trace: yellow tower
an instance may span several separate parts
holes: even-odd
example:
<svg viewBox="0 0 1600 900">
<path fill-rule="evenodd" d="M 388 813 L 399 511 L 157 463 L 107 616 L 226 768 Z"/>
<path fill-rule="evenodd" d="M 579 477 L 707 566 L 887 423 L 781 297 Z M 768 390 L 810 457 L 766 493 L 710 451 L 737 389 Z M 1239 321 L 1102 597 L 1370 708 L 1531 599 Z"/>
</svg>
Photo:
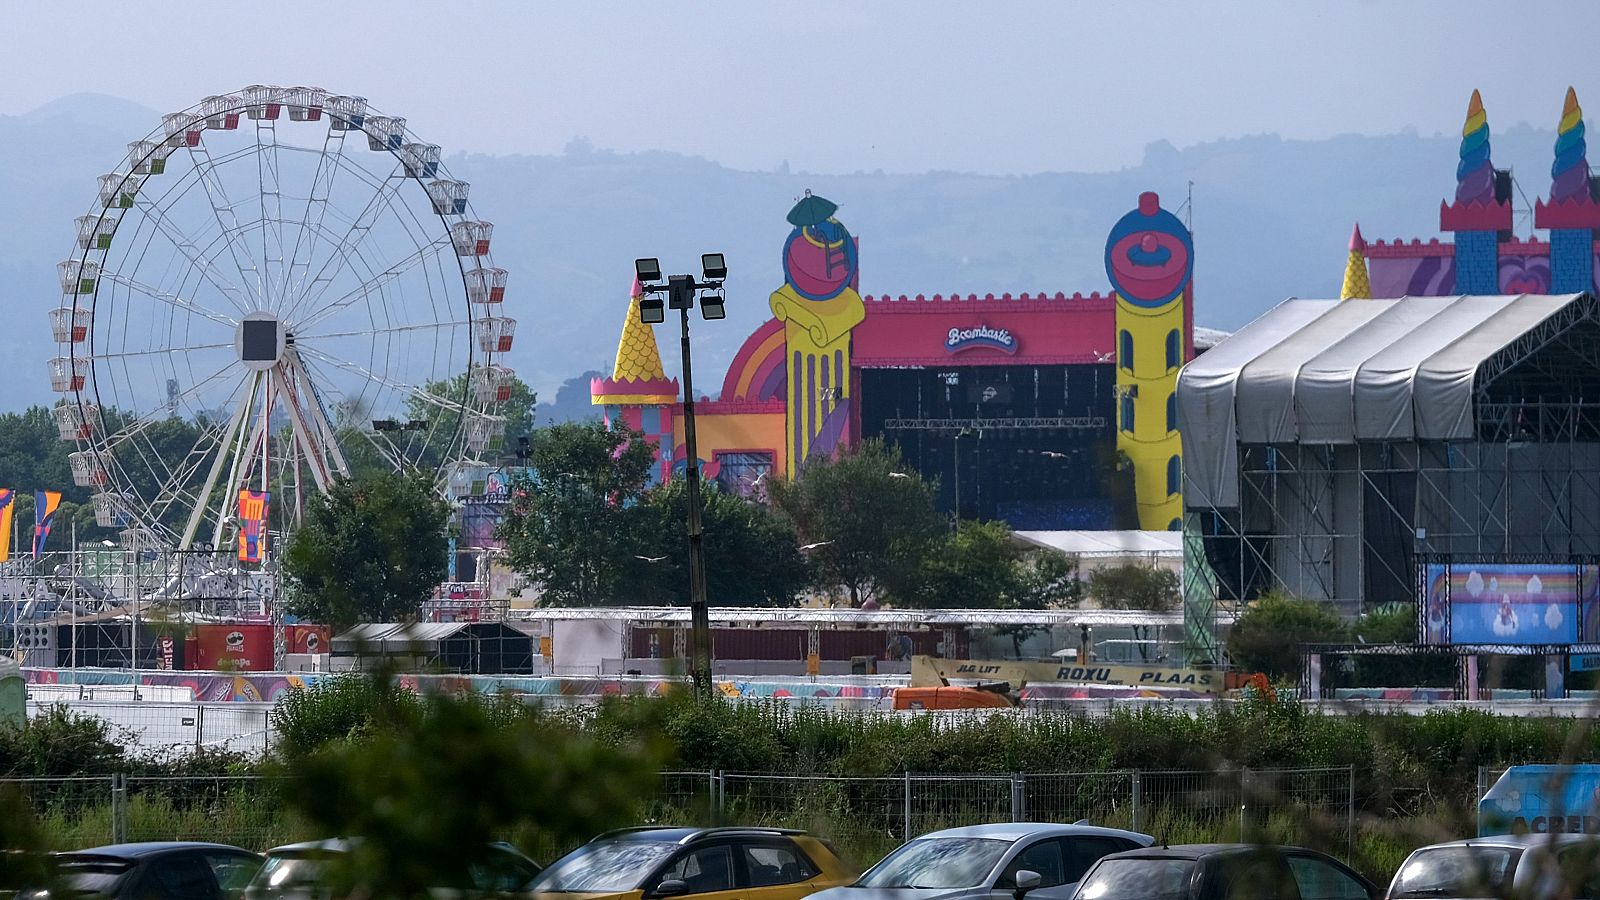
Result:
<svg viewBox="0 0 1600 900">
<path fill-rule="evenodd" d="M 788 472 L 795 473 L 812 454 L 831 454 L 850 441 L 852 391 L 850 375 L 850 332 L 865 319 L 865 305 L 857 291 L 858 260 L 855 240 L 833 215 L 838 206 L 808 191 L 786 217 L 793 227 L 782 252 L 785 283 L 770 295 L 769 306 L 775 318 L 784 323 L 786 347 Z"/>
<path fill-rule="evenodd" d="M 1349 246 L 1349 253 L 1340 296 L 1343 299 L 1371 299 L 1371 290 L 1367 264 L 1364 254 L 1366 245 L 1357 224 L 1353 230 Z"/>
<path fill-rule="evenodd" d="M 1141 193 L 1138 207 L 1114 225 L 1106 246 L 1106 268 L 1116 294 L 1116 334 L 1118 447 L 1133 465 L 1139 525 L 1144 530 L 1179 530 L 1182 524 L 1182 473 L 1181 446 L 1177 430 L 1175 390 L 1178 370 L 1192 355 L 1192 242 L 1188 230 L 1173 214 L 1161 209 L 1156 193 Z"/>
<path fill-rule="evenodd" d="M 670 476 L 677 446 L 675 413 L 678 401 L 679 386 L 677 380 L 666 378 L 652 327 L 642 322 L 639 308 L 643 293 L 638 280 L 634 279 L 630 293 L 630 300 L 622 331 L 611 377 L 591 379 L 591 403 L 604 408 L 606 424 L 611 427 L 622 425 L 641 432 L 655 445 L 657 452 L 656 463 L 652 476 L 657 482 L 667 480 Z"/>
</svg>

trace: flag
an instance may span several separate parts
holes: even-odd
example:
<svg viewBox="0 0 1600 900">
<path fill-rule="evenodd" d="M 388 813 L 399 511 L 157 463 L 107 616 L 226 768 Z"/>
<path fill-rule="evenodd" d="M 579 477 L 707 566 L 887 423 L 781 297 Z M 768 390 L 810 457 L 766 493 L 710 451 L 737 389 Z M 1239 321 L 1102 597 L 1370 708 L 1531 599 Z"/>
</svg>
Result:
<svg viewBox="0 0 1600 900">
<path fill-rule="evenodd" d="M 35 491 L 35 521 L 33 554 L 36 559 L 42 554 L 51 529 L 54 515 L 62 500 L 62 494 L 57 491 Z"/>
<path fill-rule="evenodd" d="M 14 489 L 0 489 L 0 563 L 9 560 L 11 547 L 10 546 L 14 508 L 15 493 Z"/>
<path fill-rule="evenodd" d="M 259 563 L 265 558 L 267 547 L 266 522 L 270 492 L 256 492 L 245 489 L 240 491 L 238 499 L 238 517 L 240 525 L 238 545 L 238 560 L 242 562 Z"/>
</svg>

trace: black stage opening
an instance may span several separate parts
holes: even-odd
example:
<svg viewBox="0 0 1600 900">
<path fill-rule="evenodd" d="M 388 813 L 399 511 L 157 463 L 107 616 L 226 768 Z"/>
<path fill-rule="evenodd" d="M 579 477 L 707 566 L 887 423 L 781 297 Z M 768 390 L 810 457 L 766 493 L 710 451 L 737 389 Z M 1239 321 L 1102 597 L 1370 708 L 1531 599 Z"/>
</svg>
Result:
<svg viewBox="0 0 1600 900">
<path fill-rule="evenodd" d="M 937 504 L 943 512 L 958 511 L 963 519 L 1002 519 L 1018 530 L 1051 530 L 1137 528 L 1131 474 L 1117 470 L 1113 395 L 1115 369 L 1110 364 L 1059 366 L 966 366 L 862 370 L 860 384 L 861 436 L 878 437 L 900 448 L 909 463 L 925 477 L 938 480 Z"/>
</svg>

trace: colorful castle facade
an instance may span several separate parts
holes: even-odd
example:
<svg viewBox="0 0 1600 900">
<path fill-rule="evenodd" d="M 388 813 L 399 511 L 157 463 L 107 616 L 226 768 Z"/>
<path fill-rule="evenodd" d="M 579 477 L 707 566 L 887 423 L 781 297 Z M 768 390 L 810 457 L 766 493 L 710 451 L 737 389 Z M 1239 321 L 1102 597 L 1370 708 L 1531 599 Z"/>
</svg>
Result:
<svg viewBox="0 0 1600 900">
<path fill-rule="evenodd" d="M 1453 240 L 1365 242 L 1358 228 L 1353 234 L 1342 295 L 1346 298 L 1507 294 L 1562 294 L 1594 291 L 1600 280 L 1600 257 L 1595 240 L 1600 234 L 1600 181 L 1590 175 L 1582 112 L 1574 89 L 1568 88 L 1559 120 L 1548 196 L 1535 200 L 1532 227 L 1549 231 L 1549 240 L 1513 234 L 1513 185 L 1510 170 L 1497 169 L 1492 158 L 1488 118 L 1479 91 L 1472 94 L 1462 132 L 1454 198 L 1440 203 L 1440 230 L 1454 236 Z"/>
<path fill-rule="evenodd" d="M 939 504 L 965 518 L 1003 519 L 1020 529 L 1179 528 L 1182 460 L 1172 400 L 1178 368 L 1194 354 L 1192 242 L 1184 225 L 1149 192 L 1112 228 L 1104 253 L 1111 291 L 1085 294 L 860 295 L 859 244 L 836 215 L 836 204 L 808 193 L 787 214 L 791 229 L 781 249 L 781 281 L 768 298 L 772 317 L 745 340 L 724 377 L 719 399 L 696 402 L 698 444 L 705 477 L 742 496 L 759 494 L 766 479 L 791 477 L 804 463 L 874 436 L 899 446 L 910 464 L 939 482 Z M 612 376 L 591 382 L 592 399 L 611 421 L 641 431 L 657 446 L 657 478 L 666 479 L 686 463 L 678 382 L 665 376 L 651 329 L 638 321 L 638 283 L 634 285 Z"/>
</svg>

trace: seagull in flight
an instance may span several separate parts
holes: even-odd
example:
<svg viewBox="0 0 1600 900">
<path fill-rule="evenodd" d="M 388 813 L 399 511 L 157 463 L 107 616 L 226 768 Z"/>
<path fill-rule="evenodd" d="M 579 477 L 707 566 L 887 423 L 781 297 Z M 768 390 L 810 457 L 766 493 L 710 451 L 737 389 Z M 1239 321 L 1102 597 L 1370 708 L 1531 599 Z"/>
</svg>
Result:
<svg viewBox="0 0 1600 900">
<path fill-rule="evenodd" d="M 651 557 L 642 555 L 635 555 L 635 558 L 650 563 L 658 563 L 665 560 L 668 557 L 664 556 Z"/>
<path fill-rule="evenodd" d="M 1053 451 L 1045 450 L 1043 451 L 1039 451 L 1041 455 L 1051 458 L 1058 459 L 1065 459 L 1069 458 L 1069 454 Z"/>
<path fill-rule="evenodd" d="M 1115 351 L 1109 351 L 1102 353 L 1096 353 L 1095 355 L 1097 363 L 1105 363 L 1113 361 L 1115 355 Z"/>
<path fill-rule="evenodd" d="M 801 552 L 806 552 L 835 543 L 831 540 L 827 540 L 803 545 L 798 548 Z"/>
<path fill-rule="evenodd" d="M 890 472 L 888 477 L 895 478 L 899 478 L 903 479 L 912 477 L 908 474 L 903 472 Z"/>
</svg>

